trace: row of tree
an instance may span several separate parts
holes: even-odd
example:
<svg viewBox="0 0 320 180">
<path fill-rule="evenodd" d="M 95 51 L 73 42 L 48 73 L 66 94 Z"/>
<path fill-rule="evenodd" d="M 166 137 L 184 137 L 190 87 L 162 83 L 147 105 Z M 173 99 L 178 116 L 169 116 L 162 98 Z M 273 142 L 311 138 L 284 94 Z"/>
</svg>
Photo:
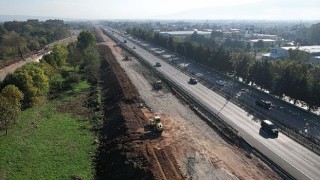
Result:
<svg viewBox="0 0 320 180">
<path fill-rule="evenodd" d="M 71 72 L 65 70 L 64 66 L 71 66 L 75 69 L 77 68 L 91 83 L 96 84 L 97 80 L 97 74 L 99 66 L 99 55 L 94 45 L 96 41 L 94 35 L 89 31 L 84 31 L 80 33 L 77 41 L 66 46 L 65 45 L 57 44 L 54 46 L 51 54 L 44 56 L 42 60 L 38 63 L 29 63 L 19 68 L 12 74 L 7 75 L 0 85 L 0 129 L 8 129 L 9 125 L 14 124 L 22 109 L 28 108 L 45 102 L 48 97 L 55 97 L 55 95 L 67 90 L 72 89 L 74 83 L 78 83 L 81 79 L 80 75 L 75 71 Z"/>
<path fill-rule="evenodd" d="M 127 29 L 127 32 L 146 41 L 148 41 L 182 55 L 208 67 L 215 69 L 223 73 L 233 73 L 236 77 L 240 77 L 248 84 L 256 84 L 261 87 L 280 97 L 287 96 L 295 100 L 302 100 L 311 108 L 320 106 L 320 67 L 317 65 L 305 63 L 300 59 L 306 57 L 306 54 L 304 54 L 299 51 L 294 51 L 290 52 L 290 56 L 294 60 L 278 61 L 256 61 L 254 53 L 242 51 L 233 52 L 222 46 L 215 48 L 211 48 L 206 45 L 189 41 L 182 41 L 169 36 L 163 36 L 157 32 L 134 27 Z"/>
<path fill-rule="evenodd" d="M 17 21 L 4 22 L 2 25 L 0 23 L 0 61 L 2 61 L 19 57 L 19 58 L 23 58 L 30 52 L 38 51 L 43 48 L 48 44 L 56 40 L 62 39 L 70 35 L 69 27 L 60 20 L 48 20 L 44 22 L 34 21 L 21 22 Z"/>
</svg>

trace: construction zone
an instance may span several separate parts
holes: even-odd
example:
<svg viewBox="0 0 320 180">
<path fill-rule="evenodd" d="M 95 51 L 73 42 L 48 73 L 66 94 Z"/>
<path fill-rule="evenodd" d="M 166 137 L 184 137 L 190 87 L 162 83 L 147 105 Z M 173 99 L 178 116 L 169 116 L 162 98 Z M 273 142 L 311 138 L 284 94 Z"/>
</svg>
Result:
<svg viewBox="0 0 320 180">
<path fill-rule="evenodd" d="M 228 141 L 218 133 L 192 110 L 191 106 L 179 98 L 161 82 L 161 88 L 155 88 L 158 80 L 134 58 L 129 61 L 123 61 L 126 55 L 120 47 L 116 46 L 100 29 L 96 29 L 100 42 L 99 48 L 103 57 L 101 68 L 101 74 L 102 88 L 105 93 L 104 102 L 104 123 L 99 133 L 99 146 L 95 158 L 96 179 L 155 179 L 159 180 L 196 179 L 282 179 L 270 167 L 254 155 L 249 147 L 245 149 L 241 148 L 232 142 Z M 154 89 L 161 89 L 161 91 L 154 91 Z M 158 94 L 166 94 L 161 96 Z"/>
</svg>

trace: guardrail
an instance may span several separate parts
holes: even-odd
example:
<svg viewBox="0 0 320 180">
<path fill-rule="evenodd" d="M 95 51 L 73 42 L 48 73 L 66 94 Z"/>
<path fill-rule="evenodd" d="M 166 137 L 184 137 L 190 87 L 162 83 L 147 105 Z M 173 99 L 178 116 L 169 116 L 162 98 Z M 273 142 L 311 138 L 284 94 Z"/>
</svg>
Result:
<svg viewBox="0 0 320 180">
<path fill-rule="evenodd" d="M 211 90 L 213 88 L 219 91 L 214 91 L 224 97 L 228 99 L 234 103 L 240 105 L 249 109 L 256 114 L 258 114 L 261 116 L 268 116 L 272 119 L 276 121 L 273 122 L 280 127 L 281 132 L 285 134 L 296 141 L 317 154 L 320 155 L 320 143 L 317 138 L 314 137 L 307 133 L 302 132 L 297 129 L 296 128 L 285 123 L 282 123 L 280 119 L 276 116 L 272 114 L 263 113 L 256 108 L 253 108 L 235 98 L 231 98 L 230 94 L 224 91 L 220 90 L 213 85 L 215 83 L 209 82 L 205 78 L 200 78 L 200 82 Z M 259 90 L 240 81 L 236 81 L 241 85 L 250 89 L 249 92 L 255 92 L 262 93 L 275 101 L 283 101 L 281 102 L 287 104 L 293 107 L 298 109 L 296 110 L 302 110 L 306 113 L 312 117 L 318 118 L 318 116 L 310 112 L 289 103 L 285 101 L 274 96 Z M 158 54 L 153 51 L 146 49 L 149 52 L 159 57 L 177 69 L 185 73 L 186 75 L 198 78 L 200 77 L 196 77 L 194 73 L 190 71 L 186 68 L 182 67 L 177 64 L 172 62 Z M 234 80 L 233 78 L 211 68 L 209 68 L 192 60 L 170 51 L 166 50 L 172 53 L 181 58 L 184 58 L 205 68 L 215 72 L 224 77 L 230 81 Z M 132 53 L 138 55 L 129 48 L 125 46 L 124 48 L 128 51 Z M 149 43 L 156 47 L 160 47 L 151 43 Z M 117 38 L 116 41 L 121 43 Z M 141 48 L 145 49 L 144 47 Z"/>
<path fill-rule="evenodd" d="M 111 34 L 105 32 L 116 42 L 123 48 L 137 58 L 139 61 L 141 63 L 153 73 L 154 73 L 173 90 L 181 97 L 191 105 L 192 103 L 191 108 L 195 110 L 195 112 L 202 113 L 201 115 L 206 121 L 210 123 L 210 126 L 213 126 L 230 142 L 236 143 L 238 146 L 242 146 L 242 142 L 248 144 L 243 138 L 238 135 L 238 131 L 224 121 L 218 116 L 213 112 L 196 99 L 189 93 L 167 77 L 161 73 L 156 70 L 152 64 L 151 64 L 138 54 L 130 48 L 125 45 Z M 254 147 L 249 144 L 253 149 L 253 153 L 256 155 L 267 164 L 271 165 L 271 168 L 277 172 L 282 178 L 287 179 L 294 179 L 293 177 L 272 161 L 261 153 Z M 229 133 L 227 134 L 224 133 Z"/>
<path fill-rule="evenodd" d="M 190 101 L 197 105 L 208 112 L 221 122 L 223 125 L 227 127 L 231 130 L 233 131 L 233 133 L 237 134 L 237 129 L 236 131 L 233 127 L 226 123 L 219 117 L 213 112 L 196 99 L 190 94 L 182 88 L 169 78 L 155 70 L 152 64 L 151 64 L 138 54 L 130 48 L 129 48 L 125 45 L 121 43 L 119 45 L 127 51 L 132 54 L 142 63 L 155 73 L 156 73 L 159 78 L 164 82 L 169 85 L 170 85 L 170 88 L 175 88 L 175 90 L 181 94 Z M 114 38 L 111 34 L 107 33 L 113 40 L 119 43 L 120 41 L 116 38 Z"/>
</svg>

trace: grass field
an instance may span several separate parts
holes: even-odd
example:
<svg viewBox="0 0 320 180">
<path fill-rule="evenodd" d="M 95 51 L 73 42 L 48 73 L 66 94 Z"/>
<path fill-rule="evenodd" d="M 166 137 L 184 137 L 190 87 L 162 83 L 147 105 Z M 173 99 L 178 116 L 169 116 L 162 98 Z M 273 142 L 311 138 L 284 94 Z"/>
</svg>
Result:
<svg viewBox="0 0 320 180">
<path fill-rule="evenodd" d="M 93 179 L 94 172 L 92 164 L 92 156 L 97 145 L 93 145 L 95 137 L 94 133 L 90 130 L 93 125 L 89 121 L 90 117 L 89 112 L 83 105 L 86 98 L 86 92 L 89 87 L 88 83 L 82 82 L 75 89 L 76 95 L 70 95 L 58 98 L 59 100 L 50 101 L 43 105 L 23 111 L 17 123 L 9 128 L 7 136 L 4 131 L 0 131 L 0 179 L 71 179 L 76 176 L 85 179 Z"/>
</svg>

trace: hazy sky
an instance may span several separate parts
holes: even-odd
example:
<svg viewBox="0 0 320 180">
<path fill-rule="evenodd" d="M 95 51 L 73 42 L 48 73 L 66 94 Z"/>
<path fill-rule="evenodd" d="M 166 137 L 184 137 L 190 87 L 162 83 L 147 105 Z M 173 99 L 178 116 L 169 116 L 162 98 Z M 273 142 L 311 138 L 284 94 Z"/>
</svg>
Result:
<svg viewBox="0 0 320 180">
<path fill-rule="evenodd" d="M 320 0 L 0 0 L 0 15 L 18 15 L 45 16 L 80 19 L 168 19 L 263 19 L 282 20 L 286 19 L 301 20 L 307 19 L 310 20 L 320 20 Z"/>
</svg>

